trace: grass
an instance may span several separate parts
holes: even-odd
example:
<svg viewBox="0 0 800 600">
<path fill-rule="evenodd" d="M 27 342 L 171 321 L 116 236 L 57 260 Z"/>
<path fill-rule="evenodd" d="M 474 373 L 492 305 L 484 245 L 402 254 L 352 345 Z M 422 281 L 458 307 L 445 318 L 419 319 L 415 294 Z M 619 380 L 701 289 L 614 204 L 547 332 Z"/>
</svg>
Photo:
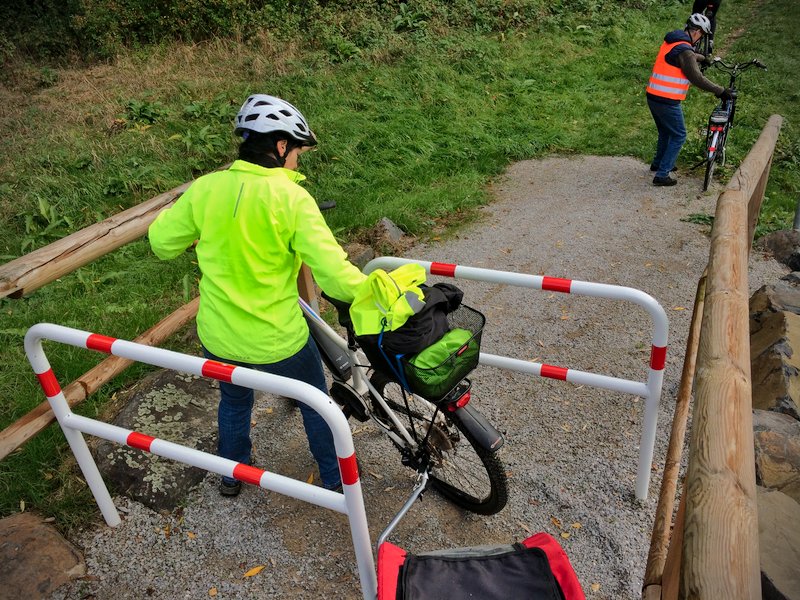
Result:
<svg viewBox="0 0 800 600">
<path fill-rule="evenodd" d="M 340 240 L 352 238 L 385 216 L 419 236 L 468 219 L 473 209 L 489 201 L 486 184 L 515 161 L 555 154 L 631 155 L 647 162 L 655 144 L 655 130 L 644 99 L 644 87 L 661 36 L 685 20 L 686 5 L 665 3 L 643 11 L 612 6 L 592 16 L 544 17 L 536 27 L 492 33 L 426 28 L 388 33 L 382 43 L 356 53 L 345 43 L 313 50 L 261 36 L 245 45 L 223 40 L 194 45 L 170 45 L 122 55 L 113 64 L 53 72 L 37 90 L 0 88 L 0 229 L 0 260 L 8 260 L 173 187 L 229 161 L 236 151 L 229 124 L 244 96 L 263 90 L 289 99 L 303 110 L 322 141 L 319 152 L 303 155 L 301 169 L 309 178 L 307 187 L 318 200 L 337 200 L 338 208 L 325 215 Z M 43 400 L 22 350 L 22 335 L 35 322 L 50 321 L 130 340 L 186 301 L 199 274 L 190 252 L 170 263 L 159 263 L 144 240 L 133 243 L 20 300 L 0 299 L 0 395 L 0 428 L 8 425 Z M 729 146 L 732 166 L 742 159 L 773 111 L 786 117 L 762 214 L 762 229 L 789 226 L 800 185 L 800 145 L 797 134 L 800 59 L 792 46 L 800 9 L 793 0 L 778 0 L 767 5 L 753 2 L 725 4 L 717 36 L 729 58 L 760 57 L 771 71 L 748 74 L 742 82 L 738 118 Z M 59 430 L 53 426 L 0 464 L 0 515 L 18 511 L 22 502 L 56 518 L 65 529 L 92 517 L 93 503 L 71 468 L 62 466 L 69 454 Z M 715 100 L 694 90 L 685 105 L 690 138 L 681 156 L 682 167 L 698 162 L 703 142 L 702 130 Z M 47 353 L 63 386 L 101 360 L 96 354 L 49 344 Z M 85 414 L 100 414 L 109 396 L 144 373 L 141 366 L 114 380 L 78 410 Z"/>
</svg>

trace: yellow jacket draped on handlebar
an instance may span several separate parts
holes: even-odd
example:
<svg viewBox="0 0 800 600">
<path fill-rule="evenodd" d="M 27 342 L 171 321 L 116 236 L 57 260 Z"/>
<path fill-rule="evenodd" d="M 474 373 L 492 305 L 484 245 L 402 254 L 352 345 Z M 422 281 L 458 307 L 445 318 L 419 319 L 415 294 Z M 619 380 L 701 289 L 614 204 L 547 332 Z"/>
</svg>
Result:
<svg viewBox="0 0 800 600">
<path fill-rule="evenodd" d="M 164 210 L 150 226 L 149 237 L 152 250 L 161 259 L 175 258 L 196 240 L 198 262 L 203 275 L 200 284 L 201 299 L 197 320 L 198 334 L 205 347 L 215 355 L 252 364 L 267 364 L 282 360 L 298 352 L 308 340 L 308 328 L 298 305 L 297 277 L 302 262 L 309 265 L 318 284 L 330 296 L 348 302 L 353 300 L 355 290 L 366 278 L 350 261 L 330 231 L 312 196 L 297 183 L 306 178 L 295 171 L 282 168 L 267 168 L 237 159 L 228 170 L 211 173 L 196 180 L 171 208 Z"/>
</svg>

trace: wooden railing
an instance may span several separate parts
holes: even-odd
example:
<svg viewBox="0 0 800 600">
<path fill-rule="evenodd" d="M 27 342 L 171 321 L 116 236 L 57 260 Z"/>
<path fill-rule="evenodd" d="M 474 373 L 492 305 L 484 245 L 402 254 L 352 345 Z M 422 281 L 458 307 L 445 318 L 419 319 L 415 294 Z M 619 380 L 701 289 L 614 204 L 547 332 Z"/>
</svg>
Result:
<svg viewBox="0 0 800 600">
<path fill-rule="evenodd" d="M 0 297 L 19 298 L 145 235 L 150 225 L 159 213 L 173 204 L 193 182 L 188 182 L 100 222 L 69 235 L 55 242 L 0 266 Z M 50 404 L 45 401 L 0 432 L 0 461 L 55 420 Z M 64 388 L 64 393 L 70 407 L 77 405 L 111 379 L 131 365 L 132 361 L 111 356 Z M 132 341 L 148 345 L 158 345 L 196 316 L 200 300 L 196 298 L 175 311 Z M 303 264 L 298 280 L 298 289 L 301 296 L 312 305 L 316 303 L 315 290 L 310 270 Z M 228 168 L 229 163 L 219 169 Z"/>
<path fill-rule="evenodd" d="M 773 115 L 717 202 L 708 266 L 698 290 L 668 452 L 644 581 L 643 596 L 646 600 L 696 599 L 701 600 L 740 599 L 761 600 L 761 592 L 753 437 L 750 365 L 748 258 L 782 120 L 779 115 Z M 693 379 L 696 385 L 688 468 L 680 506 L 670 540 L 670 528 Z"/>
</svg>

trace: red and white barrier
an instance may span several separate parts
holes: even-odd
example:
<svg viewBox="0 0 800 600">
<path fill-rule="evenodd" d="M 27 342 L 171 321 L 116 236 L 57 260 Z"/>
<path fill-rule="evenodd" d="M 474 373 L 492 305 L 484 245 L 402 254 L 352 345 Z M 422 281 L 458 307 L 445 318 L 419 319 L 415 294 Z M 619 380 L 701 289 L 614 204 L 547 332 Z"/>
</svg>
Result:
<svg viewBox="0 0 800 600">
<path fill-rule="evenodd" d="M 636 499 L 643 500 L 647 498 L 651 468 L 653 458 L 659 403 L 662 389 L 668 337 L 668 320 L 665 312 L 659 303 L 649 295 L 639 290 L 627 287 L 544 276 L 538 276 L 444 263 L 391 257 L 378 257 L 369 262 L 363 270 L 367 274 L 378 268 L 390 270 L 408 263 L 416 263 L 424 267 L 429 274 L 434 275 L 509 285 L 547 291 L 627 301 L 640 305 L 649 313 L 653 322 L 650 363 L 647 382 L 639 382 L 556 366 L 484 353 L 480 353 L 480 364 L 528 373 L 535 375 L 639 396 L 645 398 L 645 407 L 635 490 Z"/>
<path fill-rule="evenodd" d="M 25 337 L 25 350 L 28 358 L 101 511 L 108 525 L 115 526 L 120 523 L 120 517 L 82 435 L 84 433 L 126 445 L 280 493 L 348 515 L 364 599 L 375 599 L 377 592 L 375 568 L 353 442 L 348 422 L 342 412 L 327 395 L 311 385 L 292 379 L 175 352 L 47 323 L 40 323 L 30 328 Z M 343 485 L 342 494 L 190 448 L 75 414 L 71 410 L 42 348 L 42 338 L 74 346 L 98 351 L 156 366 L 224 381 L 262 391 L 292 398 L 305 403 L 321 415 L 332 431 Z"/>
</svg>

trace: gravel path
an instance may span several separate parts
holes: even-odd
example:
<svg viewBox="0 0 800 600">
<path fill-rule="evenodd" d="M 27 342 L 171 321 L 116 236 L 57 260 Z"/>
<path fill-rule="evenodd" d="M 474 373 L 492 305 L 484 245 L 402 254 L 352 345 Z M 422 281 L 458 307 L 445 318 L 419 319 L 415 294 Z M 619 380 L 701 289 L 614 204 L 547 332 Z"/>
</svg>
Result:
<svg viewBox="0 0 800 600">
<path fill-rule="evenodd" d="M 495 202 L 482 210 L 482 218 L 450 239 L 412 248 L 407 257 L 634 287 L 647 292 L 663 305 L 670 320 L 670 341 L 658 427 L 655 462 L 648 500 L 641 504 L 633 499 L 643 401 L 621 394 L 489 368 L 475 371 L 473 398 L 484 414 L 504 432 L 507 441 L 503 457 L 510 475 L 509 505 L 497 516 L 479 517 L 461 512 L 430 491 L 402 521 L 390 540 L 415 553 L 458 546 L 513 542 L 537 531 L 547 531 L 562 541 L 589 599 L 639 599 L 642 580 L 696 284 L 708 259 L 708 239 L 702 227 L 680 220 L 693 213 L 713 214 L 716 194 L 700 194 L 700 180 L 686 177 L 673 188 L 652 188 L 647 165 L 630 158 L 581 157 L 519 162 L 494 184 Z M 116 500 L 125 511 L 122 525 L 113 530 L 101 524 L 72 540 L 85 550 L 89 576 L 60 589 L 52 598 L 347 598 L 361 597 L 346 518 L 248 485 L 237 500 L 221 499 L 216 492 L 216 476 L 208 476 L 178 513 L 163 516 L 121 497 Z M 644 310 L 626 303 L 462 281 L 466 302 L 487 314 L 482 348 L 487 352 L 640 381 L 647 379 L 652 324 Z M 374 540 L 403 503 L 412 483 L 387 441 L 369 424 L 353 423 L 354 440 L 361 463 L 370 530 Z M 306 480 L 314 470 L 300 427 L 299 416 L 281 400 L 263 395 L 257 403 L 254 440 L 261 467 Z M 751 290 L 772 281 L 788 270 L 755 252 L 751 259 Z M 289 449 L 282 457 L 269 450 L 282 445 Z M 248 569 L 265 566 L 256 576 L 244 577 Z"/>
</svg>

